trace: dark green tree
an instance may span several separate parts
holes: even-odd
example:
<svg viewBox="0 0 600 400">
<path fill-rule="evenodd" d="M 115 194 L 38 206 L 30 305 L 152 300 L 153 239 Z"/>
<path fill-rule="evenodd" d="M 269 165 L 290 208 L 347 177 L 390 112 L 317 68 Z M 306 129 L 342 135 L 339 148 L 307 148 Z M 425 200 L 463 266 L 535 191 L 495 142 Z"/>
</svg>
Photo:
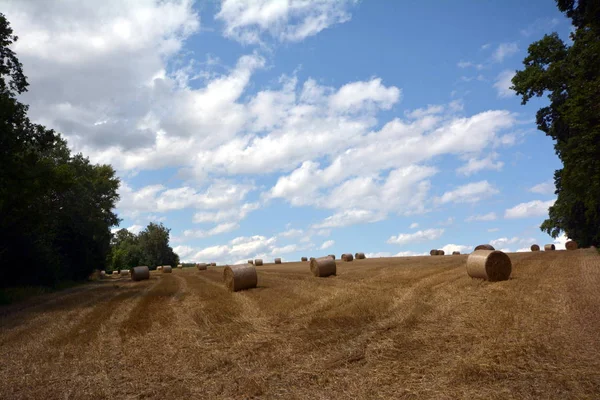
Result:
<svg viewBox="0 0 600 400">
<path fill-rule="evenodd" d="M 537 127 L 555 141 L 555 150 L 563 165 L 554 175 L 557 198 L 555 203 L 549 210 L 549 218 L 542 223 L 541 230 L 556 238 L 562 231 L 581 246 L 600 245 L 600 0 L 557 0 L 558 8 L 571 19 L 575 30 L 571 35 L 572 45 L 566 45 L 555 32 L 529 45 L 527 57 L 523 61 L 525 68 L 517 72 L 512 81 L 512 87 L 522 99 L 522 104 L 526 104 L 531 98 L 547 95 L 550 104 L 538 110 L 536 117 Z"/>
<path fill-rule="evenodd" d="M 4 15 L 0 13 L 0 160 L 0 259 L 0 286 L 31 284 L 51 285 L 63 280 L 76 280 L 85 278 L 96 268 L 104 268 L 110 244 L 110 228 L 119 222 L 112 210 L 118 198 L 117 191 L 119 182 L 112 167 L 105 165 L 91 165 L 89 160 L 81 155 L 72 156 L 65 140 L 54 131 L 38 124 L 31 123 L 27 116 L 28 107 L 18 101 L 17 96 L 25 92 L 28 86 L 21 64 L 10 47 L 17 39 Z"/>
<path fill-rule="evenodd" d="M 139 233 L 139 242 L 143 252 L 143 259 L 145 264 L 152 267 L 160 265 L 169 265 L 176 266 L 179 262 L 179 257 L 169 245 L 170 233 L 170 229 L 166 228 L 162 223 L 156 224 L 151 222 L 146 228 L 146 229 Z"/>
</svg>

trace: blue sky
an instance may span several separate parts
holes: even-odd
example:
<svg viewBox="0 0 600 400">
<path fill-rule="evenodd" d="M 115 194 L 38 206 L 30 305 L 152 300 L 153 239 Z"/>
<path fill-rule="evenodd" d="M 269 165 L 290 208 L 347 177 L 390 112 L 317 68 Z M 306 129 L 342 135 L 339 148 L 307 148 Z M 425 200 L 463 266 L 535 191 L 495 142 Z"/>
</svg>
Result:
<svg viewBox="0 0 600 400">
<path fill-rule="evenodd" d="M 551 0 L 490 2 L 470 1 L 329 1 L 230 0 L 205 2 L 182 0 L 109 0 L 89 6 L 62 0 L 50 6 L 37 1 L 2 1 L 3 8 L 20 40 L 15 46 L 32 86 L 22 99 L 31 105 L 30 117 L 65 134 L 73 151 L 81 151 L 95 162 L 112 163 L 122 180 L 118 210 L 122 226 L 136 232 L 150 221 L 162 222 L 172 230 L 172 244 L 183 260 L 230 263 L 256 257 L 295 260 L 303 256 L 362 251 L 370 256 L 415 255 L 437 248 L 467 252 L 479 243 L 490 243 L 511 252 L 554 241 L 538 229 L 554 199 L 553 171 L 560 167 L 550 139 L 534 127 L 535 112 L 546 100 L 537 98 L 525 107 L 509 88 L 513 71 L 520 69 L 528 44 L 555 30 L 566 40 L 571 26 Z M 555 242 L 564 246 L 564 236 Z"/>
</svg>

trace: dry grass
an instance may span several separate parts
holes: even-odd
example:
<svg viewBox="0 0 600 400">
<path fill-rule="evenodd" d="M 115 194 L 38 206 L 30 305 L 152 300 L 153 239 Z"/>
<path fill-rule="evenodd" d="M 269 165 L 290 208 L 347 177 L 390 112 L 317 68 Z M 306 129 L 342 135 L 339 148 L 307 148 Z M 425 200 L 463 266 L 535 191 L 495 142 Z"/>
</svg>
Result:
<svg viewBox="0 0 600 400">
<path fill-rule="evenodd" d="M 483 399 L 596 398 L 600 390 L 600 293 L 600 258 L 594 250 L 579 250 L 509 254 L 513 265 L 512 279 L 494 284 L 468 278 L 465 268 L 466 256 L 367 259 L 338 264 L 337 276 L 319 279 L 311 275 L 307 263 L 270 264 L 258 268 L 258 288 L 231 294 L 222 283 L 223 268 L 174 270 L 172 274 L 162 275 L 153 271 L 149 280 L 134 282 L 127 277 L 102 281 L 0 309 L 0 397 L 4 399 L 155 399 L 233 399 L 258 398 L 304 399 L 432 399 L 479 398 Z"/>
</svg>

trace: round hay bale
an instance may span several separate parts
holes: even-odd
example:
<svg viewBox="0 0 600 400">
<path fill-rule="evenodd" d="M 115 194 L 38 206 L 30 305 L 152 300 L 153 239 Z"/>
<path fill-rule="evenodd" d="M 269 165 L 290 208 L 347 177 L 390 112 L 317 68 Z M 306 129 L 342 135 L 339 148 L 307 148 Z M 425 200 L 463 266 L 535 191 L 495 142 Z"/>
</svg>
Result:
<svg viewBox="0 0 600 400">
<path fill-rule="evenodd" d="M 255 259 L 254 265 L 258 266 L 262 266 L 263 264 L 263 260 L 261 259 Z"/>
<path fill-rule="evenodd" d="M 453 250 L 452 255 L 460 255 L 461 254 L 460 251 L 454 251 Z"/>
<path fill-rule="evenodd" d="M 182 269 L 183 267 L 183 265 L 182 264 L 178 264 L 177 267 L 178 269 Z"/>
<path fill-rule="evenodd" d="M 348 253 L 342 254 L 342 258 L 341 256 L 342 261 L 349 262 L 353 261 L 354 258 L 352 254 Z"/>
<path fill-rule="evenodd" d="M 229 266 L 224 268 L 224 278 L 225 286 L 232 292 L 257 287 L 257 275 L 255 267 L 253 265 L 245 264 Z"/>
<path fill-rule="evenodd" d="M 162 271 L 163 267 L 161 266 L 157 266 L 156 270 L 158 271 Z"/>
<path fill-rule="evenodd" d="M 148 266 L 138 266 L 131 269 L 131 277 L 133 281 L 137 281 L 146 280 L 150 278 L 150 271 Z"/>
<path fill-rule="evenodd" d="M 253 260 L 248 260 L 247 263 L 250 264 L 254 264 Z"/>
<path fill-rule="evenodd" d="M 545 245 L 544 246 L 544 251 L 554 251 L 555 249 L 555 245 L 553 244 L 547 244 Z"/>
<path fill-rule="evenodd" d="M 106 275 L 106 271 L 100 271 L 100 278 L 102 278 L 102 279 L 106 277 L 107 273 Z"/>
<path fill-rule="evenodd" d="M 306 257 L 301 257 L 301 261 L 306 262 L 304 261 L 308 261 L 308 258 Z"/>
<path fill-rule="evenodd" d="M 437 255 L 438 250 L 437 249 L 433 249 L 431 250 L 430 251 L 430 255 L 433 256 Z"/>
<path fill-rule="evenodd" d="M 355 258 L 358 259 L 366 259 L 366 257 L 364 253 L 360 252 L 359 252 L 355 254 Z"/>
<path fill-rule="evenodd" d="M 120 270 L 119 273 L 119 275 L 127 275 L 131 272 L 128 270 Z"/>
<path fill-rule="evenodd" d="M 533 244 L 530 248 L 531 252 L 540 251 L 540 246 L 536 244 Z"/>
<path fill-rule="evenodd" d="M 495 249 L 494 247 L 488 244 L 481 244 L 474 248 L 475 251 L 480 250 L 487 250 L 494 251 Z"/>
<path fill-rule="evenodd" d="M 216 262 L 212 262 L 211 264 L 210 262 L 210 266 L 216 267 L 217 265 L 217 263 Z"/>
<path fill-rule="evenodd" d="M 565 243 L 566 249 L 567 250 L 576 250 L 578 249 L 578 245 L 577 242 L 570 240 Z"/>
<path fill-rule="evenodd" d="M 275 258 L 274 261 L 275 264 L 280 264 L 282 263 L 281 258 Z"/>
<path fill-rule="evenodd" d="M 443 250 L 437 250 L 437 255 L 441 255 L 441 256 L 445 255 L 445 251 Z"/>
<path fill-rule="evenodd" d="M 470 277 L 483 279 L 491 282 L 507 280 L 509 279 L 512 271 L 512 264 L 510 258 L 504 253 L 500 251 L 490 250 L 477 250 L 470 254 L 467 260 L 467 272 Z"/>
<path fill-rule="evenodd" d="M 336 258 L 337 257 L 333 254 L 331 254 L 327 256 L 330 257 L 335 260 Z"/>
<path fill-rule="evenodd" d="M 309 261 L 310 260 L 311 261 L 315 260 L 315 257 L 310 257 Z"/>
<path fill-rule="evenodd" d="M 208 264 L 206 263 L 199 263 L 197 264 L 196 265 L 198 270 L 207 270 L 208 266 Z"/>
<path fill-rule="evenodd" d="M 336 264 L 335 259 L 333 259 L 329 256 L 323 257 L 316 259 L 313 258 L 310 263 L 310 269 L 313 275 L 317 277 L 328 277 L 326 276 L 336 275 Z"/>
<path fill-rule="evenodd" d="M 164 265 L 166 266 L 162 266 L 162 272 L 165 273 L 172 273 L 172 267 L 169 265 Z"/>
</svg>

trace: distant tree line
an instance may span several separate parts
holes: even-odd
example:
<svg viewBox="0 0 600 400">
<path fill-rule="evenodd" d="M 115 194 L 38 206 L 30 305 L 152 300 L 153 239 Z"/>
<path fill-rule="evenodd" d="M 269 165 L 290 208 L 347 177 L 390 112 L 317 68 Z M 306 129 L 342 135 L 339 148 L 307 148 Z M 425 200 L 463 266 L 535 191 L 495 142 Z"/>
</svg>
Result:
<svg viewBox="0 0 600 400">
<path fill-rule="evenodd" d="M 121 230 L 114 238 L 110 230 L 120 222 L 114 210 L 118 198 L 119 181 L 112 166 L 93 164 L 81 154 L 72 154 L 61 135 L 42 125 L 32 123 L 27 116 L 28 106 L 16 100 L 19 95 L 27 91 L 28 83 L 21 64 L 10 47 L 17 39 L 4 15 L 0 13 L 0 287 L 31 285 L 51 286 L 69 280 L 75 281 L 87 278 L 93 270 L 114 266 L 133 266 L 137 263 L 178 263 L 178 257 L 168 245 L 169 231 L 161 225 L 150 224 L 147 229 L 136 236 L 130 237 Z"/>
<path fill-rule="evenodd" d="M 143 231 L 136 235 L 126 229 L 121 229 L 115 233 L 111 242 L 111 248 L 108 266 L 108 270 L 114 270 L 129 269 L 135 266 L 142 265 L 148 266 L 152 269 L 160 265 L 170 265 L 174 267 L 179 264 L 179 257 L 169 245 L 170 230 L 161 224 L 150 223 Z"/>
<path fill-rule="evenodd" d="M 550 103 L 537 112 L 537 127 L 555 141 L 555 150 L 564 167 L 554 172 L 557 200 L 549 210 L 549 218 L 542 223 L 541 229 L 555 238 L 563 232 L 581 246 L 586 247 L 591 245 L 600 246 L 600 0 L 556 0 L 558 8 L 570 18 L 574 29 L 570 36 L 573 44 L 567 45 L 555 32 L 529 45 L 527 57 L 523 61 L 525 68 L 517 72 L 512 81 L 512 87 L 522 99 L 523 105 L 532 98 L 547 95 Z"/>
</svg>

